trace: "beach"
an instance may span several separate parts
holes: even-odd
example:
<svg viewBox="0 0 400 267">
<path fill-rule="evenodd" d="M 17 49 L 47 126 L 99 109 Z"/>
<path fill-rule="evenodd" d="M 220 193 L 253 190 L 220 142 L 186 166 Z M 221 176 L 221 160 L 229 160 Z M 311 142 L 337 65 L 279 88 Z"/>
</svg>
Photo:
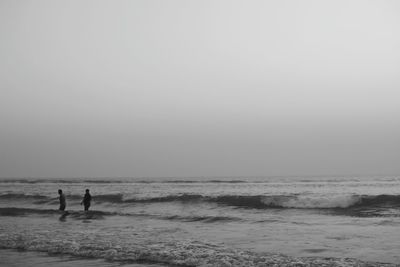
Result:
<svg viewBox="0 0 400 267">
<path fill-rule="evenodd" d="M 11 250 L 7 249 L 0 252 L 1 258 L 0 266 L 9 267 L 13 267 L 26 266 L 28 262 L 30 266 L 36 267 L 43 266 L 68 267 L 82 266 L 89 267 L 107 267 L 122 266 L 122 264 L 120 263 L 110 262 L 100 259 L 91 259 L 67 256 L 65 255 L 53 255 L 46 253 L 42 252 L 38 252 L 15 250 Z M 125 263 L 123 266 L 128 267 L 157 267 L 162 265 L 151 265 L 133 264 Z"/>
<path fill-rule="evenodd" d="M 398 266 L 400 259 L 398 254 L 400 215 L 400 177 L 222 177 L 216 178 L 86 178 L 1 180 L 0 199 L 0 248 L 1 266 L 43 266 L 47 262 L 52 266 L 173 266 Z M 90 188 L 93 199 L 89 212 L 84 212 L 80 203 L 86 188 Z M 65 194 L 67 201 L 67 213 L 58 210 L 57 191 L 60 187 Z"/>
</svg>

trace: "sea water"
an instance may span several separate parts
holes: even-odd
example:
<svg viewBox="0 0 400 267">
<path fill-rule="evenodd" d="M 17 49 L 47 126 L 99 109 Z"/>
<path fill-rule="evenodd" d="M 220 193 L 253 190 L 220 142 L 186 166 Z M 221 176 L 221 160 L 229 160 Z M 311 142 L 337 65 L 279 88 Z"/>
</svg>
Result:
<svg viewBox="0 0 400 267">
<path fill-rule="evenodd" d="M 106 260 L 110 262 L 152 264 L 171 266 L 231 265 L 244 266 L 257 265 L 266 254 L 281 253 L 295 257 L 324 257 L 353 258 L 375 262 L 400 263 L 400 177 L 247 177 L 197 178 L 120 178 L 10 179 L 0 179 L 0 249 L 11 249 Z M 85 213 L 81 204 L 85 189 L 89 189 L 93 200 L 89 212 Z M 58 189 L 62 189 L 67 199 L 67 213 L 58 211 Z"/>
</svg>

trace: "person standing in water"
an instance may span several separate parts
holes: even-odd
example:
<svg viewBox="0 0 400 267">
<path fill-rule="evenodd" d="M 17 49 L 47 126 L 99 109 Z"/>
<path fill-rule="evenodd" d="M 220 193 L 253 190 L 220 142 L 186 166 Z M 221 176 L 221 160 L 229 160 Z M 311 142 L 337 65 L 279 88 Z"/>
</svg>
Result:
<svg viewBox="0 0 400 267">
<path fill-rule="evenodd" d="M 60 204 L 59 209 L 60 211 L 64 211 L 66 207 L 66 200 L 65 196 L 60 188 L 58 191 L 59 196 L 59 200 Z"/>
<path fill-rule="evenodd" d="M 88 211 L 91 203 L 91 196 L 89 192 L 89 189 L 86 189 L 86 192 L 81 203 L 81 206 L 83 203 L 84 207 L 84 210 L 87 211 Z"/>
</svg>

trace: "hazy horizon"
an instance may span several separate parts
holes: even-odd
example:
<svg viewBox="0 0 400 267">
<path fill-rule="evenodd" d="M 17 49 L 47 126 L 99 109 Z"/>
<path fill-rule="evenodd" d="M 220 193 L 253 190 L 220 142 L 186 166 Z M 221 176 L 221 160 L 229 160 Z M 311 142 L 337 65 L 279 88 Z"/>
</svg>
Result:
<svg viewBox="0 0 400 267">
<path fill-rule="evenodd" d="M 127 1 L 20 1 L 2 0 L 0 4 L 0 94 L 0 177 L 173 177 L 355 175 L 400 175 L 400 75 L 400 3 L 396 1 L 324 1 L 310 0 L 300 1 L 189 1 L 179 0 L 163 1 L 149 0 Z"/>
</svg>

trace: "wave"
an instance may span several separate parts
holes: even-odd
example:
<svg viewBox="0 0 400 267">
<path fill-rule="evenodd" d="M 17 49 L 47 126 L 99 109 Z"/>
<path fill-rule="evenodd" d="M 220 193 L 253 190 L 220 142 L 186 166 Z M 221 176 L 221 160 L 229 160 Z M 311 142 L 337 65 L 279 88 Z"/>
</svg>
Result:
<svg viewBox="0 0 400 267">
<path fill-rule="evenodd" d="M 115 262 L 121 264 L 140 264 L 162 266 L 179 266 L 184 267 L 207 266 L 330 266 L 335 267 L 344 266 L 377 266 L 394 267 L 398 265 L 394 264 L 369 262 L 364 262 L 356 259 L 348 258 L 344 259 L 324 257 L 293 257 L 281 254 L 271 253 L 258 253 L 253 251 L 237 249 L 220 244 L 207 241 L 193 240 L 175 240 L 166 242 L 162 240 L 153 241 L 146 244 L 140 243 L 137 241 L 123 243 L 127 241 L 121 238 L 115 239 L 109 236 L 98 236 L 95 243 L 85 234 L 72 238 L 64 235 L 60 236 L 50 231 L 44 231 L 40 233 L 24 232 L 18 234 L 12 233 L 4 233 L 0 241 L 0 249 L 15 249 L 21 251 L 36 251 L 45 252 L 51 255 L 67 255 L 81 258 L 98 259 L 102 259 L 112 263 Z"/>
<path fill-rule="evenodd" d="M 23 200 L 27 199 L 32 200 L 32 199 L 37 200 L 49 199 L 48 198 L 47 196 L 39 195 L 34 195 L 19 193 L 7 193 L 5 194 L 0 195 L 0 199 L 5 199 L 5 200 L 9 199 L 16 200 L 20 199 Z"/>
<path fill-rule="evenodd" d="M 109 194 L 93 195 L 92 197 L 93 201 L 100 203 L 144 203 L 171 202 L 176 201 L 189 202 L 203 199 L 204 197 L 201 195 L 193 195 L 189 194 L 175 195 L 162 196 L 158 197 L 144 198 L 139 198 L 125 199 L 122 193 L 118 193 L 114 194 Z M 53 197 L 42 195 L 36 195 L 17 193 L 8 193 L 0 195 L 0 200 L 7 200 L 11 202 L 17 200 L 22 201 L 20 200 L 34 201 L 33 204 L 43 204 L 49 202 L 53 203 L 54 201 L 58 201 L 58 197 Z M 66 195 L 66 200 L 81 200 L 83 197 L 83 195 Z"/>
<path fill-rule="evenodd" d="M 25 183 L 30 184 L 47 183 L 51 183 L 72 184 L 101 184 L 120 183 L 134 183 L 138 181 L 121 180 L 107 179 L 109 180 L 103 179 L 0 179 L 0 183 Z"/>
<path fill-rule="evenodd" d="M 278 196 L 220 196 L 213 199 L 216 202 L 233 206 L 253 208 L 284 208 L 307 209 L 342 209 L 357 208 L 380 207 L 385 206 L 396 207 L 400 206 L 400 195 L 379 195 L 375 196 L 365 195 L 348 195 L 326 196 L 300 195 L 280 195 Z"/>
<path fill-rule="evenodd" d="M 70 216 L 74 218 L 82 218 L 82 217 L 90 219 L 100 219 L 107 215 L 112 215 L 116 213 L 99 211 L 94 210 L 89 212 L 79 211 L 69 211 L 63 212 L 58 210 L 52 209 L 43 209 L 25 208 L 7 207 L 5 208 L 0 208 L 0 216 L 24 216 L 33 214 L 48 215 L 55 215 Z"/>
<path fill-rule="evenodd" d="M 243 196 L 245 195 L 231 195 L 207 196 L 196 194 L 189 194 L 171 195 L 159 197 L 143 198 L 138 198 L 124 199 L 122 194 L 116 195 L 108 195 L 98 196 L 97 200 L 102 201 L 122 203 L 148 203 L 171 202 L 180 202 L 189 204 L 195 202 L 204 202 L 237 207 L 263 209 L 273 208 L 280 209 L 288 208 L 303 209 L 328 209 L 343 208 L 341 209 L 360 207 L 393 206 L 395 207 L 400 206 L 400 195 L 379 195 L 375 196 L 365 195 L 349 195 L 325 196 L 303 195 L 293 194 L 295 195 L 275 195 L 271 196 L 257 195 Z"/>
<path fill-rule="evenodd" d="M 320 176 L 321 177 L 313 176 L 287 176 L 275 177 L 249 176 L 247 177 L 184 177 L 180 178 L 174 177 L 102 177 L 95 178 L 97 177 L 53 178 L 50 177 L 40 178 L 29 177 L 25 178 L 0 178 L 0 183 L 16 183 L 37 184 L 41 183 L 72 184 L 119 184 L 123 183 L 132 184 L 172 183 L 176 184 L 185 183 L 189 184 L 204 183 L 224 183 L 228 184 L 243 183 L 295 183 L 342 183 L 366 181 L 372 180 L 376 182 L 376 178 L 383 182 L 387 182 L 400 181 L 400 177 L 396 176 L 380 177 L 345 177 L 340 176 L 336 177 Z"/>
<path fill-rule="evenodd" d="M 7 200 L 11 202 L 14 201 L 22 201 L 24 200 L 29 201 L 33 201 L 34 204 L 38 204 L 51 203 L 58 202 L 58 196 L 56 197 L 47 196 L 43 195 L 35 195 L 19 193 L 8 193 L 6 194 L 1 194 L 0 196 L 0 200 Z M 104 194 L 102 195 L 97 195 L 93 196 L 93 200 L 97 202 L 101 202 L 120 203 L 124 202 L 122 194 Z M 81 200 L 83 197 L 83 195 L 66 195 L 67 200 Z"/>
<path fill-rule="evenodd" d="M 227 222 L 238 221 L 243 220 L 237 217 L 221 216 L 204 215 L 196 216 L 187 216 L 173 215 L 169 216 L 149 214 L 137 213 L 130 213 L 112 212 L 93 210 L 88 212 L 78 211 L 67 211 L 63 212 L 58 210 L 52 209 L 44 209 L 24 208 L 9 207 L 5 208 L 0 208 L 0 216 L 24 216 L 36 214 L 42 215 L 55 216 L 53 215 L 62 216 L 59 218 L 67 218 L 65 217 L 76 219 L 102 219 L 106 216 L 122 216 L 141 217 L 145 217 L 166 220 L 174 221 L 195 222 L 211 223 L 222 222 Z"/>
<path fill-rule="evenodd" d="M 287 208 L 300 209 L 336 209 L 357 208 L 380 207 L 400 207 L 400 195 L 303 195 L 298 194 L 286 195 L 274 195 L 270 196 L 260 195 L 230 195 L 208 196 L 197 194 L 183 194 L 154 197 L 134 198 L 125 198 L 123 194 L 112 194 L 94 195 L 92 200 L 98 203 L 132 204 L 139 203 L 146 204 L 168 202 L 180 202 L 185 204 L 189 204 L 199 202 L 238 207 L 245 208 L 266 209 L 270 208 L 283 209 Z M 0 200 L 6 200 L 10 202 L 14 200 L 25 200 L 30 201 L 34 200 L 33 204 L 38 204 L 57 201 L 57 197 L 52 197 L 41 195 L 17 194 L 4 194 L 0 196 Z M 83 195 L 66 195 L 67 200 L 81 200 Z"/>
<path fill-rule="evenodd" d="M 140 183 L 247 183 L 262 182 L 260 181 L 256 181 L 238 180 L 176 180 L 158 181 L 147 181 L 141 180 Z"/>
<path fill-rule="evenodd" d="M 361 207 L 366 206 L 388 205 L 393 206 L 399 206 L 400 204 L 400 195 L 378 195 L 376 196 L 363 196 L 360 200 L 356 205 Z"/>
<path fill-rule="evenodd" d="M 201 195 L 197 194 L 182 194 L 178 195 L 170 195 L 157 197 L 143 198 L 136 198 L 128 199 L 124 200 L 124 202 L 131 203 L 149 203 L 168 202 L 177 202 L 175 201 L 184 202 L 188 202 L 201 201 L 205 199 L 205 197 Z"/>
<path fill-rule="evenodd" d="M 171 180 L 167 179 L 154 179 L 142 180 L 126 178 L 124 179 L 0 179 L 0 183 L 25 183 L 29 184 L 48 183 L 73 184 L 109 184 L 132 183 L 144 184 L 161 183 L 191 183 L 189 184 L 196 183 L 257 183 L 268 182 L 266 181 L 252 181 L 242 180 L 232 179 L 234 180 L 226 179 L 228 180 L 220 179 L 175 179 Z"/>
<path fill-rule="evenodd" d="M 207 223 L 224 222 L 241 221 L 242 219 L 236 217 L 224 216 L 211 216 L 207 215 L 201 216 L 182 216 L 175 215 L 171 216 L 167 216 L 162 218 L 164 219 L 171 220 L 175 220 L 189 222 L 200 222 Z"/>
</svg>

